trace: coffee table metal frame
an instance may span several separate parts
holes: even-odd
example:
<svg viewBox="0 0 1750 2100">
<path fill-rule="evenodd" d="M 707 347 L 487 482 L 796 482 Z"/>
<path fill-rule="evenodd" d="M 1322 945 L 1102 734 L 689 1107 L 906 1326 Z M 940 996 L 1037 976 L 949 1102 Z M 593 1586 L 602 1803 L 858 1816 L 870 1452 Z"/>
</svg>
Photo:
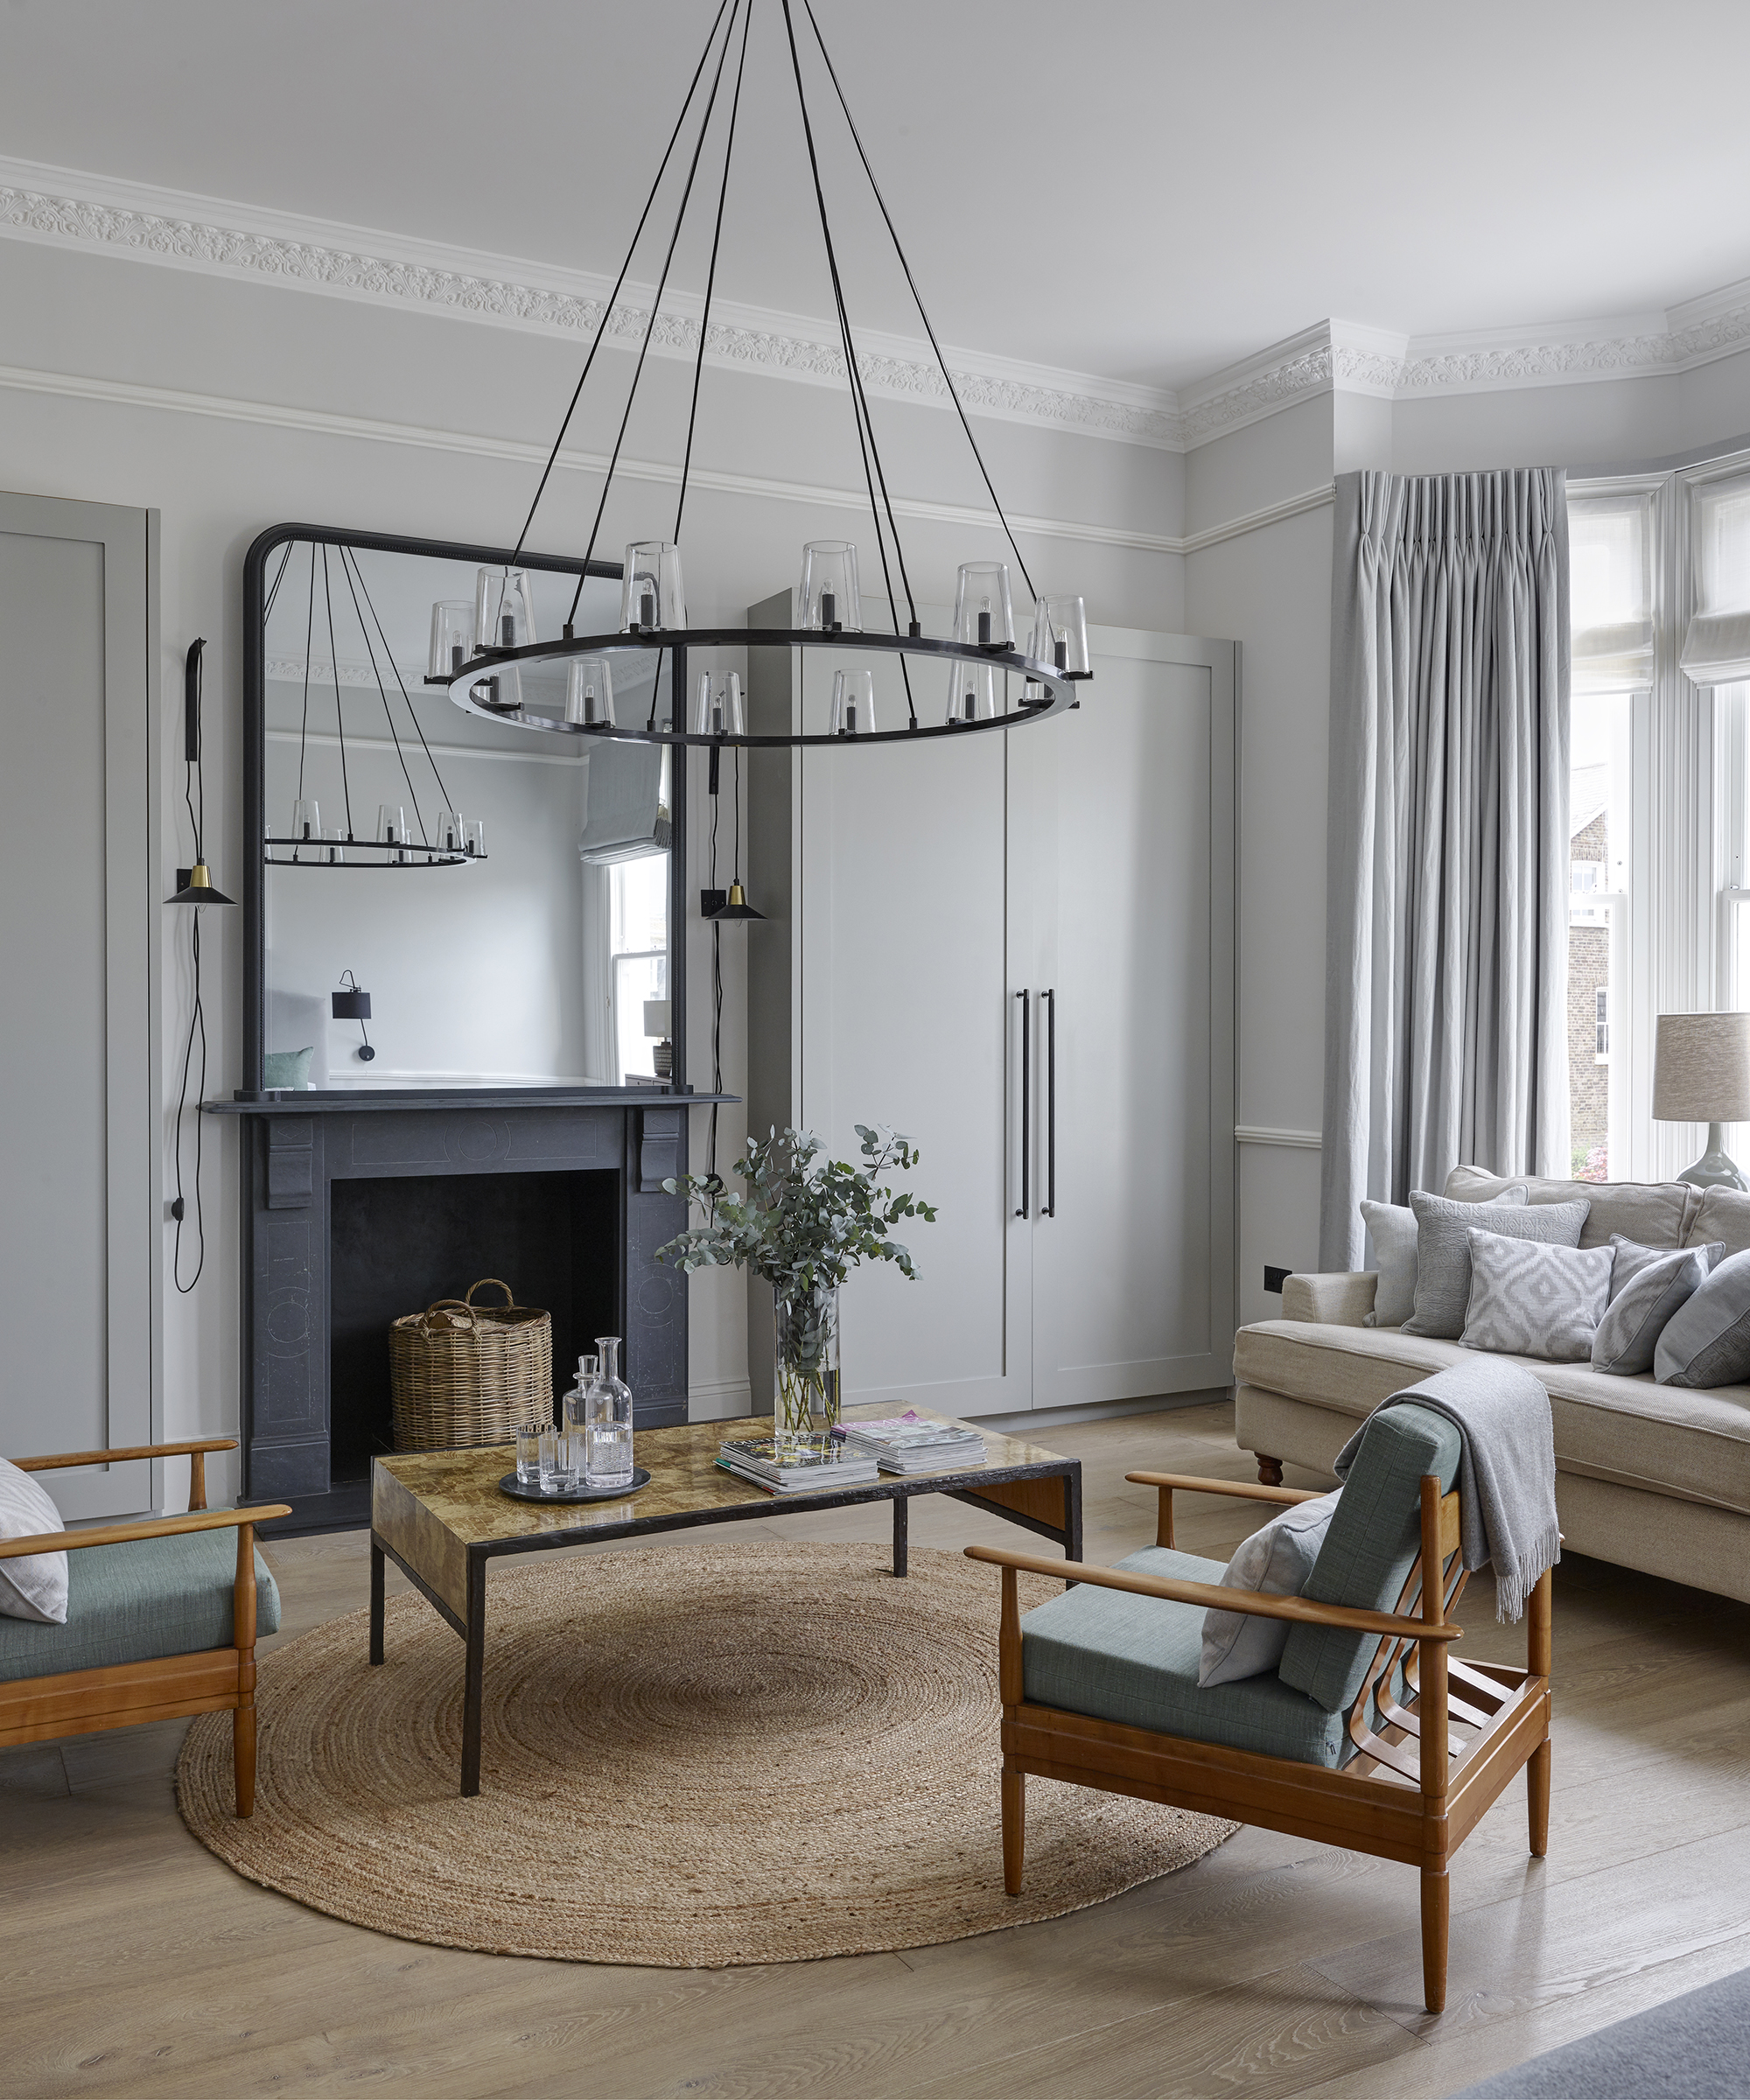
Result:
<svg viewBox="0 0 1750 2100">
<path fill-rule="evenodd" d="M 849 1488 L 768 1495 L 749 1485 L 752 1501 L 640 1516 L 635 1497 L 628 1498 L 623 1520 L 599 1522 L 600 1505 L 577 1505 L 597 1516 L 597 1521 L 462 1543 L 466 1555 L 466 1602 L 460 1611 L 378 1530 L 374 1474 L 384 1461 L 374 1460 L 373 1522 L 370 1537 L 369 1662 L 384 1662 L 385 1563 L 390 1559 L 465 1642 L 464 1710 L 460 1793 L 466 1797 L 480 1794 L 486 1573 L 493 1559 L 583 1544 L 633 1538 L 665 1531 L 885 1501 L 892 1502 L 892 1573 L 901 1578 L 908 1573 L 909 1504 L 918 1495 L 942 1494 L 1060 1544 L 1068 1561 L 1080 1561 L 1082 1550 L 1082 1461 L 1026 1446 L 1036 1454 L 1026 1461 L 901 1476 L 882 1474 L 877 1480 Z M 703 1440 L 714 1449 L 728 1432 L 760 1433 L 758 1422 L 705 1423 L 637 1433 L 634 1441 L 638 1461 L 645 1464 L 648 1446 Z M 1063 1522 L 1054 1522 L 1014 1502 L 1039 1500 L 1029 1494 L 1004 1500 L 989 1490 L 1060 1480 Z M 536 1507 L 503 1497 L 510 1509 Z M 1013 1446 L 1012 1438 L 990 1438 L 993 1446 Z"/>
</svg>

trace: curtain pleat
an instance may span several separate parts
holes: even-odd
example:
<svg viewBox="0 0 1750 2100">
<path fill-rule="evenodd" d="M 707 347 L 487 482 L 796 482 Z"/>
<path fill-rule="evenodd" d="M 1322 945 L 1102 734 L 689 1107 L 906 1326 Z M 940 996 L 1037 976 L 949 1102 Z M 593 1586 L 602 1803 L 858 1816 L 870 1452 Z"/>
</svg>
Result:
<svg viewBox="0 0 1750 2100">
<path fill-rule="evenodd" d="M 1502 1172 L 1569 1172 L 1565 1026 L 1569 651 L 1565 475 L 1555 469 L 1410 478 L 1363 472 L 1339 479 L 1334 571 L 1326 1078 L 1320 1263 L 1327 1270 L 1359 1267 L 1365 1238 L 1357 1205 L 1366 1196 L 1403 1203 L 1411 1188 L 1441 1189 L 1452 1166 L 1472 1161 Z"/>
</svg>

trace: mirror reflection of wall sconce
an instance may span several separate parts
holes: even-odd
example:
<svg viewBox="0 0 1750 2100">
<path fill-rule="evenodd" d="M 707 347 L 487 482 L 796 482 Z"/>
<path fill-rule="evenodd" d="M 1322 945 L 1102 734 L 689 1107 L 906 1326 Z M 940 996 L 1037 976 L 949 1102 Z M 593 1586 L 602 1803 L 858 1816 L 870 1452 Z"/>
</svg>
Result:
<svg viewBox="0 0 1750 2100">
<path fill-rule="evenodd" d="M 376 1054 L 374 1047 L 370 1045 L 364 1024 L 373 1015 L 370 994 L 359 988 L 351 969 L 343 971 L 340 982 L 343 988 L 331 994 L 331 1013 L 335 1020 L 358 1020 L 363 1040 L 354 1054 L 362 1061 L 373 1061 Z"/>
</svg>

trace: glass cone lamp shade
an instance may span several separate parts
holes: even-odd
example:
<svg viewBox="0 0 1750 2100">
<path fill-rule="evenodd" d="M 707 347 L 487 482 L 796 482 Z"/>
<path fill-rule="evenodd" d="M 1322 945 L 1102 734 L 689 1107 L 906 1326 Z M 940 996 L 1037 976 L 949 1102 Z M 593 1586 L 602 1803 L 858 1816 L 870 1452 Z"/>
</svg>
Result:
<svg viewBox="0 0 1750 2100">
<path fill-rule="evenodd" d="M 486 855 L 483 819 L 471 819 L 465 822 L 465 850 L 471 856 L 483 858 Z"/>
<path fill-rule="evenodd" d="M 957 662 L 950 664 L 946 721 L 950 725 L 995 719 L 998 713 L 997 693 L 997 672 L 995 665 Z"/>
<path fill-rule="evenodd" d="M 818 541 L 805 543 L 800 587 L 802 607 L 801 626 L 804 629 L 826 632 L 862 630 L 857 547 L 853 543 L 836 541 Z"/>
<path fill-rule="evenodd" d="M 293 841 L 299 843 L 322 839 L 323 832 L 318 802 L 313 799 L 299 799 L 294 802 L 290 836 Z"/>
<path fill-rule="evenodd" d="M 670 542 L 639 542 L 627 545 L 624 556 L 621 621 L 622 631 L 680 629 L 687 625 L 680 551 Z"/>
<path fill-rule="evenodd" d="M 834 736 L 852 736 L 872 733 L 877 729 L 872 671 L 865 668 L 841 669 L 835 672 L 830 727 Z M 976 670 L 982 669 L 988 676 L 990 667 L 966 667 Z"/>
<path fill-rule="evenodd" d="M 536 640 L 528 575 L 519 568 L 482 568 L 478 573 L 474 640 L 479 648 L 487 649 L 522 648 Z"/>
<path fill-rule="evenodd" d="M 476 608 L 466 601 L 438 601 L 432 606 L 427 676 L 434 678 L 452 676 L 475 653 Z"/>
<path fill-rule="evenodd" d="M 388 844 L 405 844 L 410 837 L 405 809 L 401 806 L 382 802 L 379 806 L 375 836 L 379 843 Z M 406 854 L 398 852 L 393 858 L 398 863 L 404 863 Z"/>
<path fill-rule="evenodd" d="M 1013 648 L 1014 630 L 1008 567 L 1004 563 L 974 563 L 959 567 L 954 622 L 954 638 L 956 642 L 980 647 Z"/>
<path fill-rule="evenodd" d="M 590 657 L 573 660 L 568 668 L 565 721 L 568 724 L 584 726 L 615 724 L 611 664 L 605 657 Z"/>
<path fill-rule="evenodd" d="M 692 734 L 708 736 L 738 736 L 746 733 L 745 707 L 739 675 L 732 671 L 726 678 L 714 681 L 711 673 L 702 672 L 696 683 L 690 727 Z"/>
<path fill-rule="evenodd" d="M 1036 603 L 1032 654 L 1037 660 L 1070 675 L 1088 676 L 1090 665 L 1084 602 L 1079 595 L 1042 598 Z"/>
<path fill-rule="evenodd" d="M 328 865 L 345 865 L 346 857 L 344 848 L 350 836 L 341 826 L 336 825 L 326 833 L 327 845 L 325 858 Z"/>
<path fill-rule="evenodd" d="M 439 813 L 437 824 L 436 844 L 438 850 L 445 854 L 466 851 L 466 822 L 458 811 L 444 810 Z"/>
</svg>

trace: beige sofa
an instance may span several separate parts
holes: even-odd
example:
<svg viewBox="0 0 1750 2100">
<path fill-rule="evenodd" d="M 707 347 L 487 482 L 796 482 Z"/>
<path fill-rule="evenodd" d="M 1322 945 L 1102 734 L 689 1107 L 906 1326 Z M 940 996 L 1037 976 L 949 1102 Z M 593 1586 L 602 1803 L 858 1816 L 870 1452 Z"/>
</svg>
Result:
<svg viewBox="0 0 1750 2100">
<path fill-rule="evenodd" d="M 1558 1501 L 1566 1549 L 1750 1602 L 1750 1385 L 1693 1391 L 1655 1384 L 1650 1374 L 1627 1377 L 1594 1372 L 1587 1363 L 1551 1363 L 1519 1356 L 1550 1394 L 1558 1465 Z M 1462 1345 L 1367 1325 L 1377 1278 L 1366 1273 L 1291 1276 L 1284 1290 L 1284 1318 L 1242 1328 L 1236 1342 L 1236 1441 L 1257 1456 L 1261 1480 L 1279 1480 L 1284 1462 L 1330 1481 L 1332 1460 L 1362 1419 L 1394 1391 L 1466 1355 Z M 1582 1246 L 1605 1245 L 1615 1231 L 1648 1244 L 1677 1246 L 1723 1242 L 1730 1253 L 1750 1249 L 1750 1194 L 1668 1184 L 1590 1184 L 1531 1179 L 1533 1204 L 1591 1199 Z M 1444 1193 L 1460 1200 L 1485 1200 L 1508 1184 L 1474 1167 L 1458 1168 Z"/>
</svg>

